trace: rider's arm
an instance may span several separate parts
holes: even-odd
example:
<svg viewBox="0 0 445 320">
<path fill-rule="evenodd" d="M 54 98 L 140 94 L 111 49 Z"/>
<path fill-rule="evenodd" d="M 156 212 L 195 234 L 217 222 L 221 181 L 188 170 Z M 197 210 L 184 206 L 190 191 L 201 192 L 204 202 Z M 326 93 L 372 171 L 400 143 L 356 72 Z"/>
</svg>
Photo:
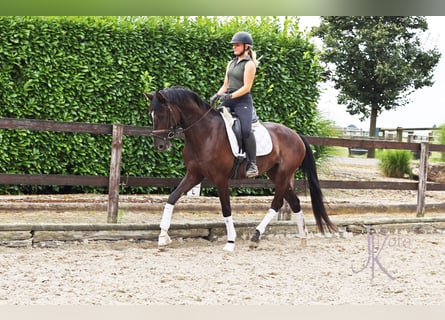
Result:
<svg viewBox="0 0 445 320">
<path fill-rule="evenodd" d="M 217 92 L 218 96 L 220 94 L 226 93 L 227 92 L 228 86 L 229 81 L 227 73 L 228 73 L 229 66 L 231 62 L 229 61 L 228 65 L 227 63 L 226 71 L 223 84 L 222 86 Z"/>
</svg>

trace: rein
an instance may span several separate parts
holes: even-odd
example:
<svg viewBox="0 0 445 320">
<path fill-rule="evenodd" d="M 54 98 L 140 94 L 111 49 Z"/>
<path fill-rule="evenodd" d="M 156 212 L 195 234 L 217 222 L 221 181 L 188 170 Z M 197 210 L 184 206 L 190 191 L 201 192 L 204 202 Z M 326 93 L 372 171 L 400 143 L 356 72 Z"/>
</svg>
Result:
<svg viewBox="0 0 445 320">
<path fill-rule="evenodd" d="M 212 109 L 213 108 L 209 108 L 200 118 L 191 124 L 191 125 L 184 129 L 182 128 L 178 128 L 178 123 L 175 122 L 174 124 L 170 126 L 170 129 L 166 129 L 154 130 L 152 131 L 152 135 L 165 140 L 167 139 L 169 140 L 175 138 L 173 137 L 179 136 L 185 132 L 189 130 L 197 124 L 208 115 L 208 114 Z M 172 117 L 174 120 L 173 113 L 173 112 L 170 106 L 171 105 L 168 105 L 169 113 L 169 122 L 170 124 Z M 162 137 L 157 134 L 161 134 L 164 133 L 167 132 L 167 137 Z"/>
</svg>

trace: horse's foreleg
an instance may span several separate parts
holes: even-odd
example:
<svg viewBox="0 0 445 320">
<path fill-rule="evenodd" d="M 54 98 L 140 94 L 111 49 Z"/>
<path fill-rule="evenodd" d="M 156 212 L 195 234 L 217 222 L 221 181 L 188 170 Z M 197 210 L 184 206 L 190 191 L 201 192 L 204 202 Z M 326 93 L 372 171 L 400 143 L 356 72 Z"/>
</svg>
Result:
<svg viewBox="0 0 445 320">
<path fill-rule="evenodd" d="M 226 226 L 227 236 L 227 242 L 223 249 L 224 250 L 229 252 L 233 252 L 235 247 L 236 231 L 234 225 L 233 218 L 231 213 L 230 196 L 229 192 L 228 183 L 218 185 L 217 187 L 220 201 L 223 215 L 224 222 Z"/>
<path fill-rule="evenodd" d="M 172 241 L 168 234 L 168 231 L 170 227 L 171 219 L 174 207 L 174 205 L 167 203 L 166 203 L 164 207 L 164 209 L 160 225 L 160 229 L 161 229 L 158 239 L 158 246 L 159 248 L 164 247 L 169 245 Z"/>
<path fill-rule="evenodd" d="M 188 191 L 197 184 L 201 182 L 203 178 L 199 176 L 195 176 L 188 173 L 182 180 L 175 190 L 169 195 L 167 202 L 164 207 L 163 213 L 160 225 L 161 232 L 158 238 L 158 247 L 161 248 L 169 245 L 172 241 L 168 234 L 168 231 L 170 227 L 174 206 L 177 201 L 181 196 L 183 194 Z"/>
<path fill-rule="evenodd" d="M 232 216 L 228 216 L 230 217 L 224 217 L 224 221 L 226 226 L 227 236 L 227 242 L 224 247 L 223 250 L 230 252 L 233 252 L 235 247 L 236 233 Z"/>
</svg>

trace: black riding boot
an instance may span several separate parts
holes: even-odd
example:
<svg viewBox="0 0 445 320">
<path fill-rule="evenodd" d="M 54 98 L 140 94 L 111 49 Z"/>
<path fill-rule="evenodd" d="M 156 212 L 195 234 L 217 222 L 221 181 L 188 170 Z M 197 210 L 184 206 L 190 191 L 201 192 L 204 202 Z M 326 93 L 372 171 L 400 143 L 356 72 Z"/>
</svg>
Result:
<svg viewBox="0 0 445 320">
<path fill-rule="evenodd" d="M 246 170 L 246 175 L 249 179 L 258 175 L 258 169 L 256 165 L 256 142 L 255 137 L 253 132 L 251 132 L 248 138 L 244 139 L 244 143 L 246 154 L 247 159 Z"/>
</svg>

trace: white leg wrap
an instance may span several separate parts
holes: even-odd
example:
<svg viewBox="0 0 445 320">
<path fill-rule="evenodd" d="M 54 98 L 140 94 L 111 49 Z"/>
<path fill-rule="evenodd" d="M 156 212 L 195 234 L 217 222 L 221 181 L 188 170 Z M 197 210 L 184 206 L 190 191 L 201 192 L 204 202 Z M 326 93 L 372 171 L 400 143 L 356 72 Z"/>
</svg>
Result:
<svg viewBox="0 0 445 320">
<path fill-rule="evenodd" d="M 232 216 L 228 216 L 230 217 L 224 217 L 224 221 L 226 226 L 227 234 L 227 241 L 232 241 L 234 242 L 236 238 L 236 233 Z"/>
<path fill-rule="evenodd" d="M 160 224 L 160 228 L 165 230 L 168 231 L 170 227 L 171 220 L 174 207 L 175 206 L 168 203 L 166 203 L 164 207 L 164 209 L 162 219 Z"/>
<path fill-rule="evenodd" d="M 261 222 L 256 228 L 260 233 L 261 234 L 263 234 L 267 226 L 274 218 L 277 213 L 274 209 L 270 208 L 267 213 L 266 215 Z"/>
<path fill-rule="evenodd" d="M 295 213 L 294 212 L 298 228 L 300 238 L 307 238 L 307 234 L 305 225 L 304 220 L 304 215 L 302 210 L 298 211 L 300 212 Z"/>
<path fill-rule="evenodd" d="M 224 221 L 226 226 L 227 234 L 227 242 L 223 249 L 224 251 L 233 252 L 235 247 L 236 232 L 235 229 L 232 216 L 228 217 L 224 217 Z"/>
</svg>

